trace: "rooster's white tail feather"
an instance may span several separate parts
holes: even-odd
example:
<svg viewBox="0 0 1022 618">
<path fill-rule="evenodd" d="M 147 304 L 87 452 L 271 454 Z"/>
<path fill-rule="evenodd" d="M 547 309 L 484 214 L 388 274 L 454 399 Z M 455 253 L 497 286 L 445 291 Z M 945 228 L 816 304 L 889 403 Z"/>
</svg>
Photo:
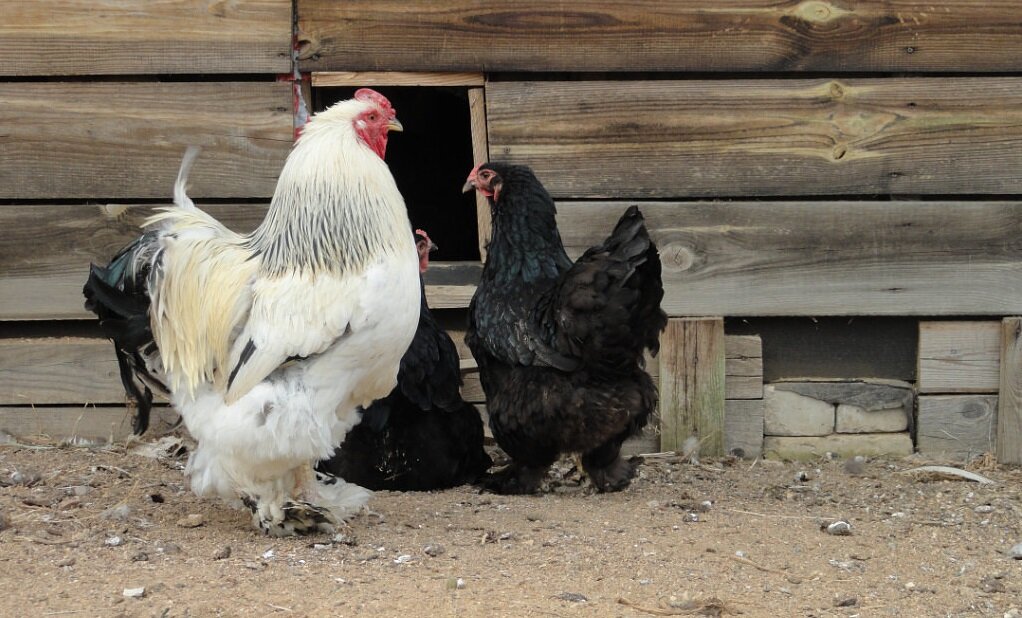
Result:
<svg viewBox="0 0 1022 618">
<path fill-rule="evenodd" d="M 174 203 L 179 207 L 188 210 L 198 210 L 192 199 L 186 194 L 186 185 L 189 174 L 194 163 L 201 151 L 201 148 L 197 146 L 189 146 L 184 154 L 177 178 L 174 187 Z"/>
</svg>

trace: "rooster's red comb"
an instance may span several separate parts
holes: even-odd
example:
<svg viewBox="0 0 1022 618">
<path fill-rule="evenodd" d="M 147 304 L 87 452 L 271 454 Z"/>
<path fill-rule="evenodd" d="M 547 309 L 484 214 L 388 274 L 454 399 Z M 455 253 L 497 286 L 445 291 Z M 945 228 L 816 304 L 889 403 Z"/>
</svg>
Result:
<svg viewBox="0 0 1022 618">
<path fill-rule="evenodd" d="M 378 92 L 369 88 L 362 88 L 355 92 L 354 98 L 358 101 L 371 102 L 375 104 L 383 111 L 392 116 L 395 115 L 395 111 L 388 99 Z"/>
</svg>

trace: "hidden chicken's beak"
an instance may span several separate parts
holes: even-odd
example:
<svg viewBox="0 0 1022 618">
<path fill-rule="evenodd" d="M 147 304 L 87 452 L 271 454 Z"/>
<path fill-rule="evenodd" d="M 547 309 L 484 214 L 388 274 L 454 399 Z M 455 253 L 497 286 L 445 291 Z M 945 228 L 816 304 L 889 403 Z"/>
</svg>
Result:
<svg viewBox="0 0 1022 618">
<path fill-rule="evenodd" d="M 466 193 L 477 188 L 477 176 L 478 170 L 481 164 L 474 167 L 471 171 L 464 185 L 461 192 Z"/>
<path fill-rule="evenodd" d="M 403 132 L 403 126 L 397 118 L 393 118 L 388 121 L 387 127 L 388 131 Z"/>
</svg>

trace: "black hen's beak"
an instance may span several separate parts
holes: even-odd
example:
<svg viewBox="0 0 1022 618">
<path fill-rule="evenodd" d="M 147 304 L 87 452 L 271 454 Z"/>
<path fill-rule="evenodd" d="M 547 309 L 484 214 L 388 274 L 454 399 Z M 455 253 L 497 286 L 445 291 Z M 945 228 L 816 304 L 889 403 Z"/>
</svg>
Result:
<svg viewBox="0 0 1022 618">
<path fill-rule="evenodd" d="M 482 164 L 478 164 L 471 171 L 464 185 L 463 184 L 462 192 L 465 193 L 478 188 L 477 184 L 478 180 L 477 174 L 479 169 Z"/>
</svg>

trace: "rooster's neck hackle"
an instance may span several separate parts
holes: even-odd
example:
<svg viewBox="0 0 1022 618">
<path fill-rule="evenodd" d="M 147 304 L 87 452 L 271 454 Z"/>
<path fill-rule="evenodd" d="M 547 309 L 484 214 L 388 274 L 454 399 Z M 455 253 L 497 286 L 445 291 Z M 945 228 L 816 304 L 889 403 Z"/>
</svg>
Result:
<svg viewBox="0 0 1022 618">
<path fill-rule="evenodd" d="M 530 170 L 520 167 L 510 167 L 502 175 L 502 186 L 497 203 L 491 202 L 493 218 L 493 235 L 488 250 L 487 266 L 492 265 L 491 274 L 499 283 L 508 284 L 516 280 L 532 283 L 544 280 L 555 279 L 572 264 L 565 251 L 556 224 L 556 208 L 552 199 Z"/>
<path fill-rule="evenodd" d="M 404 233 L 410 226 L 402 197 L 385 162 L 359 140 L 345 111 L 359 104 L 339 104 L 310 121 L 288 158 L 282 171 L 266 218 L 250 239 L 251 248 L 259 254 L 263 273 L 270 275 L 307 271 L 340 274 L 361 272 L 378 255 L 399 253 L 410 241 L 410 236 Z"/>
</svg>

